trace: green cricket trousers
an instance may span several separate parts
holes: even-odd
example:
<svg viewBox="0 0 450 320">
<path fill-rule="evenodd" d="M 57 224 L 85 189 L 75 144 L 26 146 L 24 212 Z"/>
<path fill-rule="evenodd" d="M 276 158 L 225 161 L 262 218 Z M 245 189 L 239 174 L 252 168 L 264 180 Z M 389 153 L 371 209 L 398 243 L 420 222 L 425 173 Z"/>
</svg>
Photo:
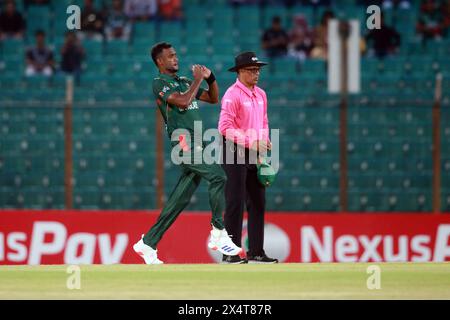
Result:
<svg viewBox="0 0 450 320">
<path fill-rule="evenodd" d="M 164 234 L 183 210 L 189 203 L 192 196 L 199 185 L 202 178 L 209 182 L 208 193 L 209 191 L 209 202 L 212 212 L 212 217 L 211 224 L 218 229 L 224 229 L 223 218 L 223 213 L 225 209 L 225 187 L 227 179 L 225 173 L 219 164 L 183 164 L 180 165 L 182 169 L 182 173 L 176 185 L 159 216 L 157 221 L 145 235 L 143 239 L 143 242 L 155 249 Z"/>
</svg>

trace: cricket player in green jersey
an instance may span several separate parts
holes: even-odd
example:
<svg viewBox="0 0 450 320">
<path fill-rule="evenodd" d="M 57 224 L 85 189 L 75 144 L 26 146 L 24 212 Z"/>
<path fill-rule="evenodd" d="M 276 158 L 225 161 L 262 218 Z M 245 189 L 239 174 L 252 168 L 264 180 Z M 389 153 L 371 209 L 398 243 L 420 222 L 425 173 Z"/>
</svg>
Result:
<svg viewBox="0 0 450 320">
<path fill-rule="evenodd" d="M 196 65 L 192 66 L 193 80 L 178 75 L 179 65 L 176 51 L 169 43 L 163 42 L 153 46 L 151 53 L 153 61 L 159 70 L 159 75 L 153 79 L 153 92 L 158 107 L 164 119 L 168 135 L 172 142 L 172 147 L 179 145 L 183 151 L 194 155 L 193 150 L 203 149 L 203 142 L 199 145 L 194 144 L 194 122 L 201 121 L 200 111 L 196 99 L 213 104 L 218 103 L 219 94 L 218 87 L 214 74 L 206 66 Z M 185 207 L 189 204 L 191 197 L 203 179 L 209 182 L 209 201 L 212 212 L 211 223 L 212 227 L 208 247 L 214 250 L 219 250 L 222 254 L 235 255 L 241 253 L 242 249 L 234 244 L 224 227 L 223 220 L 223 214 L 225 207 L 225 196 L 224 192 L 226 180 L 226 176 L 220 165 L 216 163 L 210 164 L 194 161 L 180 163 L 182 171 L 180 178 L 160 214 L 157 221 L 151 228 L 132 248 L 142 257 L 146 264 L 159 264 L 163 263 L 157 256 L 157 245 L 165 233 Z M 208 85 L 208 91 L 200 88 L 204 79 Z M 186 135 L 177 134 L 181 128 L 190 134 Z"/>
</svg>

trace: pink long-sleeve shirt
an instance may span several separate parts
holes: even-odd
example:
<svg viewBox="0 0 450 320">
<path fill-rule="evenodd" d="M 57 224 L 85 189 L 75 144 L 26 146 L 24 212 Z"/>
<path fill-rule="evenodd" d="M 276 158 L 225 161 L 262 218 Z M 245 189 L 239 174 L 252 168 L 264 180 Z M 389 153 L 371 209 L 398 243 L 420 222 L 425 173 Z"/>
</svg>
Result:
<svg viewBox="0 0 450 320">
<path fill-rule="evenodd" d="M 219 122 L 219 132 L 229 140 L 233 141 L 248 148 L 251 147 L 253 142 L 257 140 L 264 140 L 269 142 L 269 127 L 267 113 L 267 97 L 265 91 L 256 86 L 251 90 L 238 80 L 229 88 L 224 95 L 221 102 L 221 110 Z"/>
</svg>

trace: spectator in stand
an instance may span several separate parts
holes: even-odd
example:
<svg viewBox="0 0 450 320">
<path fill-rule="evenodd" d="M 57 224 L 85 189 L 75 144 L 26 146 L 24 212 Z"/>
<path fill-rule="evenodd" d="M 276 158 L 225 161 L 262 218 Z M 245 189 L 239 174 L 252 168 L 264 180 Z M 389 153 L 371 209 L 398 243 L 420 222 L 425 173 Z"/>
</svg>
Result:
<svg viewBox="0 0 450 320">
<path fill-rule="evenodd" d="M 366 7 L 370 6 L 371 5 L 376 5 L 385 9 L 397 8 L 404 9 L 410 9 L 411 5 L 410 0 L 359 0 L 355 2 L 359 5 L 362 5 Z"/>
<path fill-rule="evenodd" d="M 134 21 L 139 20 L 144 21 L 149 20 L 155 18 L 158 10 L 158 5 L 157 0 L 125 0 L 125 13 L 128 17 Z"/>
<path fill-rule="evenodd" d="M 24 4 L 26 8 L 31 5 L 48 5 L 50 4 L 50 0 L 24 0 Z"/>
<path fill-rule="evenodd" d="M 238 7 L 242 5 L 252 5 L 258 3 L 263 5 L 266 4 L 267 0 L 229 0 L 229 3 L 233 6 Z"/>
<path fill-rule="evenodd" d="M 25 28 L 25 22 L 21 14 L 16 10 L 16 6 L 14 0 L 10 0 L 5 3 L 5 9 L 0 15 L 0 40 L 12 38 L 13 39 L 22 39 L 24 34 Z"/>
<path fill-rule="evenodd" d="M 287 49 L 289 41 L 289 37 L 286 31 L 282 27 L 281 22 L 281 18 L 277 16 L 272 18 L 272 26 L 264 32 L 262 39 L 262 48 L 264 49 L 267 56 L 272 58 L 285 56 L 287 53 Z"/>
<path fill-rule="evenodd" d="M 440 4 L 434 0 L 423 0 L 420 7 L 420 12 L 418 22 L 416 28 L 417 33 L 421 36 L 424 41 L 434 38 L 435 39 L 439 39 L 442 37 L 444 29 L 444 21 L 442 13 Z"/>
<path fill-rule="evenodd" d="M 61 49 L 61 58 L 62 56 L 61 65 L 61 71 L 67 74 L 74 75 L 77 84 L 80 80 L 81 70 L 81 65 L 83 60 L 85 56 L 85 52 L 75 32 L 71 31 L 66 32 L 65 41 Z"/>
<path fill-rule="evenodd" d="M 251 1 L 247 0 L 248 1 L 240 1 L 243 2 L 246 4 L 257 4 L 261 7 L 263 8 L 269 5 L 285 5 L 283 6 L 287 8 L 291 8 L 298 2 L 300 1 L 296 0 L 255 0 Z"/>
<path fill-rule="evenodd" d="M 172 20 L 178 20 L 182 18 L 182 7 L 181 0 L 160 0 L 159 2 L 159 6 L 158 11 L 160 15 L 163 19 Z"/>
<path fill-rule="evenodd" d="M 80 34 L 82 39 L 91 39 L 100 41 L 103 40 L 104 24 L 104 19 L 103 15 L 100 11 L 96 9 L 94 5 L 93 0 L 84 0 L 84 6 L 81 13 L 81 32 Z"/>
<path fill-rule="evenodd" d="M 447 37 L 449 32 L 450 26 L 450 0 L 446 0 L 442 5 L 443 20 L 444 24 L 443 23 L 444 28 L 444 32 Z"/>
<path fill-rule="evenodd" d="M 128 17 L 125 14 L 123 10 L 123 5 L 122 0 L 112 0 L 112 8 L 108 14 L 105 32 L 108 40 L 119 39 L 126 41 L 128 41 L 130 37 L 131 29 L 131 24 Z"/>
<path fill-rule="evenodd" d="M 381 25 L 381 29 L 376 29 L 370 30 L 366 36 L 365 35 L 366 44 L 370 47 L 369 52 L 374 54 L 378 58 L 383 58 L 387 56 L 396 54 L 400 45 L 401 40 L 400 35 L 395 28 L 389 26 L 385 24 L 383 15 L 382 14 L 380 19 Z"/>
<path fill-rule="evenodd" d="M 303 0 L 300 2 L 304 5 L 317 6 L 324 6 L 329 7 L 332 3 L 332 1 L 330 0 Z"/>
<path fill-rule="evenodd" d="M 27 50 L 26 55 L 26 76 L 31 76 L 40 75 L 49 76 L 53 75 L 54 61 L 53 56 L 53 52 L 46 46 L 45 39 L 45 32 L 41 30 L 38 30 L 35 35 L 36 42 L 36 46 Z"/>
<path fill-rule="evenodd" d="M 399 8 L 400 9 L 410 9 L 411 6 L 410 1 L 411 0 L 384 0 L 383 3 L 383 9 Z"/>
<path fill-rule="evenodd" d="M 330 10 L 328 10 L 323 13 L 320 25 L 315 28 L 313 32 L 313 39 L 314 47 L 311 52 L 311 57 L 318 59 L 327 59 L 328 55 L 328 23 L 330 19 L 334 18 L 334 13 Z"/>
<path fill-rule="evenodd" d="M 293 17 L 293 26 L 289 34 L 290 40 L 288 53 L 289 55 L 299 59 L 299 60 L 304 61 L 309 55 L 313 47 L 311 30 L 309 28 L 308 23 L 305 16 L 300 14 Z"/>
<path fill-rule="evenodd" d="M 297 2 L 297 0 L 284 0 L 282 1 L 285 7 L 288 8 L 292 8 Z"/>
</svg>

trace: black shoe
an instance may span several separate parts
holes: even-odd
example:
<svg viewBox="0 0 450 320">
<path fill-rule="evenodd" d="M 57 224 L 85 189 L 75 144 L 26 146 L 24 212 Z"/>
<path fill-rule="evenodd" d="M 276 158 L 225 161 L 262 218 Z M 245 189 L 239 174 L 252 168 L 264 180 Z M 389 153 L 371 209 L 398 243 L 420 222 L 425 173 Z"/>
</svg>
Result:
<svg viewBox="0 0 450 320">
<path fill-rule="evenodd" d="M 222 262 L 222 263 L 227 264 L 244 264 L 248 263 L 247 259 L 243 258 L 245 259 L 240 258 L 240 256 L 238 255 L 233 256 L 223 255 Z"/>
<path fill-rule="evenodd" d="M 278 259 L 271 258 L 269 257 L 265 254 L 261 255 L 263 256 L 247 256 L 248 262 L 248 263 L 261 264 L 274 264 L 279 262 Z"/>
</svg>

